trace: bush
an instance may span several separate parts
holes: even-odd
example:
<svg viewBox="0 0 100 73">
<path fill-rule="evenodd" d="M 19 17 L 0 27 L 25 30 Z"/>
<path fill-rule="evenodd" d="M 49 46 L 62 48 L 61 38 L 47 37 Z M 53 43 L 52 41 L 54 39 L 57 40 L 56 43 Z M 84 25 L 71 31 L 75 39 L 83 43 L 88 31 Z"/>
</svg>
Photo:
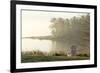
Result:
<svg viewBox="0 0 100 73">
<path fill-rule="evenodd" d="M 78 54 L 77 56 L 85 57 L 89 57 L 89 55 L 87 54 Z"/>
</svg>

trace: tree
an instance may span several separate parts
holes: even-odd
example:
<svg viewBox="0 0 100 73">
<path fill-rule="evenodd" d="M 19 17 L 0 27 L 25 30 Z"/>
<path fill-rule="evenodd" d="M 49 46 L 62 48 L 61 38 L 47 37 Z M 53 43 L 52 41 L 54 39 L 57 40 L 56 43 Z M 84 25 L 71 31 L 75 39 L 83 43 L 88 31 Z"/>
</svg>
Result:
<svg viewBox="0 0 100 73">
<path fill-rule="evenodd" d="M 51 23 L 52 23 L 50 27 L 52 30 L 52 35 L 57 39 L 59 39 L 63 41 L 67 41 L 70 45 L 74 45 L 73 44 L 77 45 L 81 47 L 85 47 L 89 48 L 90 40 L 90 15 L 88 14 L 86 15 L 84 15 L 79 17 L 75 17 L 75 16 L 69 19 L 68 18 L 64 19 L 65 18 L 53 18 L 51 19 Z"/>
<path fill-rule="evenodd" d="M 61 32 L 64 32 L 64 20 L 65 19 L 61 18 L 56 19 L 58 18 L 54 18 L 51 20 L 52 24 L 50 27 L 51 27 L 53 36 L 57 38 L 59 38 L 63 36 L 65 34 Z"/>
</svg>

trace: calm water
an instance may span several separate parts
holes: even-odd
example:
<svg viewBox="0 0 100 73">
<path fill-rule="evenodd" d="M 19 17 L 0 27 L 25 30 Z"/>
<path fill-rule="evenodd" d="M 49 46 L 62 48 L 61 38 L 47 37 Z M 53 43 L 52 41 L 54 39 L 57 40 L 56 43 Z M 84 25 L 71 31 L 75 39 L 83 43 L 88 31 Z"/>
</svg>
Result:
<svg viewBox="0 0 100 73">
<path fill-rule="evenodd" d="M 58 41 L 46 40 L 30 39 L 22 39 L 22 51 L 27 51 L 38 50 L 44 52 L 62 52 L 67 53 L 69 48 L 68 49 L 69 46 L 67 42 L 62 41 Z"/>
<path fill-rule="evenodd" d="M 52 43 L 50 40 L 45 40 L 31 39 L 23 39 L 22 42 L 22 51 L 27 51 L 38 50 L 48 52 L 50 51 Z"/>
</svg>

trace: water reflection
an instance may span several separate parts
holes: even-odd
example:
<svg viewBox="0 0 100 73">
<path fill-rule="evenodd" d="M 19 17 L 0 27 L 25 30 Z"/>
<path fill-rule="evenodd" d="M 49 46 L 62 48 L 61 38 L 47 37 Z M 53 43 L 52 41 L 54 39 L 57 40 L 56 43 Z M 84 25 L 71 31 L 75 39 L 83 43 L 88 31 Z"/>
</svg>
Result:
<svg viewBox="0 0 100 73">
<path fill-rule="evenodd" d="M 52 53 L 55 52 L 53 53 L 57 52 L 60 53 L 58 52 L 62 53 L 60 52 L 67 54 L 69 47 L 69 46 L 68 42 L 64 41 L 59 41 L 49 40 L 45 40 L 31 39 L 22 39 L 22 51 L 29 51 L 38 50 L 44 52 L 49 52 L 47 53 L 52 52 Z"/>
</svg>

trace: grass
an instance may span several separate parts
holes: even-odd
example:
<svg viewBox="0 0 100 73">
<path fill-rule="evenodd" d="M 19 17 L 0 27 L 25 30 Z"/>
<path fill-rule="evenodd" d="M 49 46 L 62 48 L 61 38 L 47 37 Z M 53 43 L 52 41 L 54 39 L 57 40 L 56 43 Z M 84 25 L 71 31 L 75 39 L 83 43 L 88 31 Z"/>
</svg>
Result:
<svg viewBox="0 0 100 73">
<path fill-rule="evenodd" d="M 31 62 L 40 62 L 53 61 L 63 61 L 76 60 L 85 60 L 90 58 L 88 57 L 73 57 L 59 56 L 25 56 L 27 57 L 22 57 L 21 63 L 22 61 L 22 63 Z"/>
<path fill-rule="evenodd" d="M 21 60 L 22 63 L 35 62 L 44 62 L 48 61 L 46 62 L 53 61 L 63 61 L 76 60 L 86 60 L 90 58 L 89 56 L 81 55 L 74 56 L 70 56 L 59 54 L 59 55 L 56 53 L 52 55 L 48 56 L 45 56 L 44 53 L 43 53 L 39 51 L 34 51 L 36 52 L 30 52 L 22 53 Z M 34 53 L 35 53 L 35 54 L 34 55 Z"/>
</svg>

